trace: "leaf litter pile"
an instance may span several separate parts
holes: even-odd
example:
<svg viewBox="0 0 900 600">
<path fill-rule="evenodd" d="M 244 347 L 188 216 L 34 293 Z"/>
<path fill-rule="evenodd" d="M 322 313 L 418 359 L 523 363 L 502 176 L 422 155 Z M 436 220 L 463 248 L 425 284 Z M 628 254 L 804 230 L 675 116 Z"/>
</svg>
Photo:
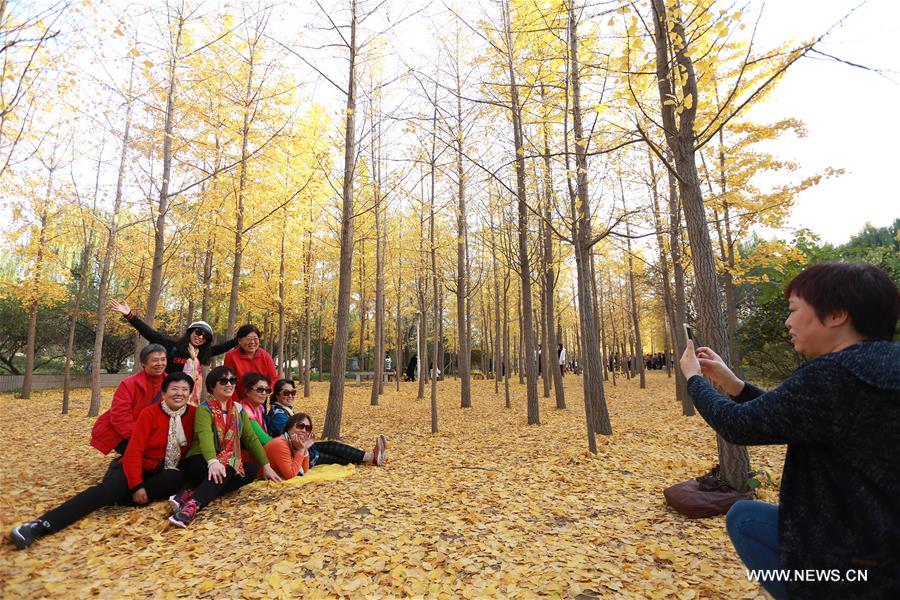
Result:
<svg viewBox="0 0 900 600">
<path fill-rule="evenodd" d="M 439 382 L 439 434 L 430 434 L 430 401 L 415 399 L 416 383 L 387 386 L 379 406 L 369 406 L 370 387 L 347 384 L 343 415 L 343 441 L 370 450 L 378 433 L 388 436 L 388 459 L 384 468 L 361 466 L 347 479 L 294 486 L 261 481 L 213 502 L 184 531 L 167 525 L 168 505 L 162 502 L 143 508 L 106 507 L 57 534 L 40 539 L 26 551 L 16 551 L 6 536 L 13 525 L 32 519 L 100 479 L 110 459 L 89 446 L 88 390 L 75 390 L 70 415 L 60 415 L 61 391 L 36 392 L 28 402 L 0 394 L 4 449 L 0 472 L 0 518 L 5 539 L 0 546 L 0 579 L 6 597 L 322 597 L 526 598 L 531 597 L 762 598 L 761 588 L 748 580 L 725 532 L 724 517 L 691 520 L 665 506 L 662 488 L 704 474 L 716 461 L 715 436 L 699 416 L 684 418 L 673 394 L 674 381 L 661 372 L 649 372 L 645 391 L 634 380 L 605 385 L 614 435 L 598 437 L 598 455 L 587 453 L 580 379 L 565 377 L 568 410 L 556 410 L 554 398 L 541 399 L 541 426 L 526 425 L 525 388 L 512 380 L 513 409 L 506 410 L 491 381 L 473 381 L 473 409 L 459 409 L 459 382 Z M 328 384 L 313 382 L 312 398 L 297 398 L 294 408 L 310 413 L 319 432 L 324 419 Z M 768 471 L 778 483 L 784 456 L 784 447 L 750 448 L 753 467 Z M 758 497 L 776 503 L 777 490 L 763 488 Z"/>
</svg>

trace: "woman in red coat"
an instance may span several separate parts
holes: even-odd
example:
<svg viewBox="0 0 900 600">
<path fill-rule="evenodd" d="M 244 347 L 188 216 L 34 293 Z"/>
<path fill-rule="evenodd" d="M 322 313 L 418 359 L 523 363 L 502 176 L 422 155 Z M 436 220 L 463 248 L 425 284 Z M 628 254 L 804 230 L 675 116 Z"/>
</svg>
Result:
<svg viewBox="0 0 900 600">
<path fill-rule="evenodd" d="M 249 324 L 240 327 L 236 335 L 238 347 L 234 348 L 226 353 L 224 360 L 224 365 L 230 367 L 236 375 L 238 380 L 236 391 L 236 400 L 241 401 L 246 398 L 246 391 L 243 380 L 245 375 L 252 372 L 258 373 L 266 377 L 269 382 L 273 382 L 279 379 L 274 362 L 270 354 L 260 346 L 260 331 L 256 326 Z"/>
<path fill-rule="evenodd" d="M 168 375 L 162 382 L 162 400 L 145 408 L 139 415 L 123 458 L 111 466 L 100 483 L 87 489 L 35 520 L 16 527 L 11 532 L 12 541 L 19 550 L 29 547 L 38 537 L 57 532 L 102 507 L 116 504 L 125 505 L 144 505 L 150 502 L 167 498 L 181 488 L 184 480 L 177 466 L 190 446 L 194 430 L 195 407 L 187 404 L 193 390 L 194 378 L 183 372 L 175 372 Z"/>
</svg>

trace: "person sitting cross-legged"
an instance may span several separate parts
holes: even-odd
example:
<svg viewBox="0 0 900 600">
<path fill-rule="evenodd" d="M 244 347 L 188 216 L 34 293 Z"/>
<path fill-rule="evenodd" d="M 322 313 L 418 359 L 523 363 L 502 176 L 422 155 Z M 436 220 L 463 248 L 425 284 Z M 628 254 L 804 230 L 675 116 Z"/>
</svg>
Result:
<svg viewBox="0 0 900 600">
<path fill-rule="evenodd" d="M 195 407 L 188 405 L 194 383 L 193 377 L 183 372 L 176 372 L 168 375 L 162 382 L 162 400 L 144 409 L 138 418 L 123 457 L 109 468 L 101 482 L 83 491 L 35 520 L 16 527 L 11 532 L 12 541 L 19 550 L 27 548 L 38 538 L 61 530 L 101 507 L 115 505 L 144 505 L 150 502 L 167 498 L 181 487 L 183 480 L 177 466 L 191 443 L 194 429 Z"/>
<path fill-rule="evenodd" d="M 172 524 L 184 528 L 193 520 L 197 513 L 218 496 L 235 490 L 254 481 L 260 468 L 265 479 L 280 481 L 281 477 L 273 470 L 245 411 L 235 399 L 235 390 L 238 379 L 233 369 L 226 366 L 218 366 L 210 372 L 205 382 L 210 398 L 197 409 L 194 440 L 184 462 L 185 477 L 196 486 L 191 490 L 186 490 L 170 499 L 174 512 L 168 519 Z M 241 455 L 242 446 L 246 447 L 255 462 L 243 462 Z"/>
</svg>

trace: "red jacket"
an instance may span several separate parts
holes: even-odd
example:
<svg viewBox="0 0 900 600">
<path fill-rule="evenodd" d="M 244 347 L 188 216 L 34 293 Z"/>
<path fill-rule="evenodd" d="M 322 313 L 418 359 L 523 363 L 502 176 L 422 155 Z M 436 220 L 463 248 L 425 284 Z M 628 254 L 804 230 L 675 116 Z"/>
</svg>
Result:
<svg viewBox="0 0 900 600">
<path fill-rule="evenodd" d="M 277 373 L 274 362 L 270 354 L 262 348 L 258 348 L 253 358 L 248 358 L 241 354 L 239 347 L 228 351 L 225 355 L 224 360 L 224 365 L 229 367 L 235 371 L 238 379 L 236 390 L 237 398 L 241 401 L 247 396 L 243 385 L 243 378 L 245 374 L 252 372 L 257 372 L 269 378 L 269 383 L 272 387 L 278 379 Z"/>
<path fill-rule="evenodd" d="M 143 486 L 143 471 L 154 471 L 160 467 L 164 460 L 167 443 L 170 417 L 165 413 L 158 402 L 144 409 L 139 415 L 125 453 L 121 461 L 128 483 L 131 493 Z M 182 459 L 192 443 L 196 408 L 186 404 L 186 410 L 181 419 L 187 442 L 181 449 Z"/>
<path fill-rule="evenodd" d="M 135 422 L 143 409 L 161 398 L 161 385 L 165 374 L 151 378 L 143 370 L 138 373 L 127 378 L 121 382 L 115 391 L 110 409 L 98 417 L 92 429 L 90 444 L 106 455 L 122 441 L 131 438 Z"/>
</svg>

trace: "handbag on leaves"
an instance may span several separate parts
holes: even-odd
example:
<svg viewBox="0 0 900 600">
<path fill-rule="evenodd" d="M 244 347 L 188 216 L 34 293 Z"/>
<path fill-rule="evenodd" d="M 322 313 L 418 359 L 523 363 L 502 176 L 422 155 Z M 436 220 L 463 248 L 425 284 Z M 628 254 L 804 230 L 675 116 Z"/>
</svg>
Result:
<svg viewBox="0 0 900 600">
<path fill-rule="evenodd" d="M 738 492 L 732 488 L 720 478 L 718 464 L 707 474 L 695 479 L 673 485 L 667 488 L 663 492 L 667 504 L 683 515 L 693 518 L 711 517 L 726 513 L 737 500 L 753 498 L 753 492 Z"/>
</svg>

